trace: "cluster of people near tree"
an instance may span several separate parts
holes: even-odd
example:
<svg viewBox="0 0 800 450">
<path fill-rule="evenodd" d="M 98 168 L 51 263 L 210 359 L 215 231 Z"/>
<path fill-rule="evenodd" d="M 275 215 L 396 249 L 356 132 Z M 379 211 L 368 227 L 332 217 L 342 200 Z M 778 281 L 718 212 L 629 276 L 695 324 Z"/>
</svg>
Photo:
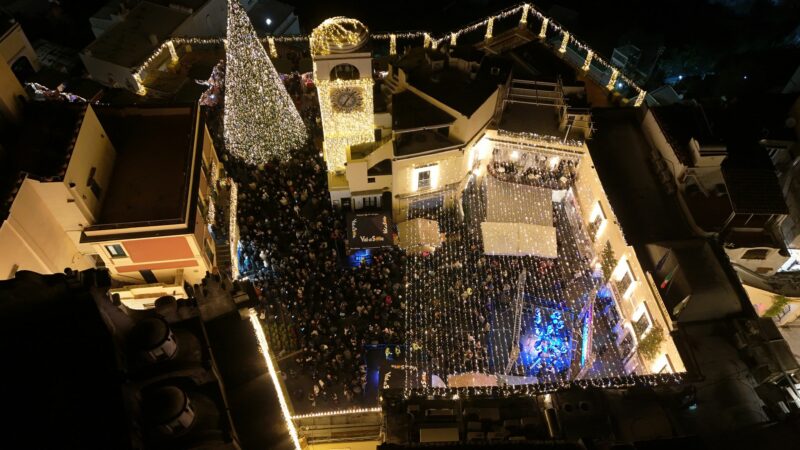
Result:
<svg viewBox="0 0 800 450">
<path fill-rule="evenodd" d="M 375 251 L 366 263 L 351 265 L 345 246 L 345 225 L 342 210 L 332 206 L 327 188 L 326 166 L 315 143 L 321 134 L 318 105 L 313 100 L 314 85 L 309 86 L 299 74 L 283 77 L 287 90 L 296 102 L 310 135 L 308 145 L 294 152 L 288 161 L 275 160 L 256 166 L 249 165 L 228 156 L 224 160 L 225 169 L 238 186 L 238 222 L 240 237 L 238 260 L 240 273 L 252 280 L 259 297 L 259 314 L 267 328 L 279 329 L 282 336 L 271 336 L 273 349 L 279 354 L 280 364 L 295 407 L 301 409 L 313 406 L 321 409 L 376 400 L 367 398 L 367 351 L 373 347 L 383 356 L 385 345 L 403 343 L 403 253 L 395 248 Z"/>
</svg>

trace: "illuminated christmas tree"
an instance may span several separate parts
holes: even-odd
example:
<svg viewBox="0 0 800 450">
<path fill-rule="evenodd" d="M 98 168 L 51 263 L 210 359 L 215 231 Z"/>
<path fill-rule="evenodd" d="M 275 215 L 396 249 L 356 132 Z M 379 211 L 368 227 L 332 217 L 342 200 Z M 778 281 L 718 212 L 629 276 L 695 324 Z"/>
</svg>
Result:
<svg viewBox="0 0 800 450">
<path fill-rule="evenodd" d="M 262 163 L 274 157 L 286 160 L 292 151 L 304 145 L 306 141 L 306 130 L 301 118 L 282 81 L 258 38 L 246 13 L 241 7 L 238 0 L 229 0 L 228 6 L 226 57 L 224 126 L 226 147 L 230 153 L 252 164 Z"/>
</svg>

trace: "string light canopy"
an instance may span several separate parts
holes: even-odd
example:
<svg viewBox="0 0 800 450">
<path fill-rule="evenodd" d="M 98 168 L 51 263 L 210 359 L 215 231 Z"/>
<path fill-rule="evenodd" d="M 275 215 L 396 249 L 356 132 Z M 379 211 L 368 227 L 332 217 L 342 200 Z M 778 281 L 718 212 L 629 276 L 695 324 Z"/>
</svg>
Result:
<svg viewBox="0 0 800 450">
<path fill-rule="evenodd" d="M 264 47 L 260 42 L 247 15 L 236 0 L 229 0 L 227 30 L 224 123 L 224 134 L 227 151 L 253 165 L 266 162 L 272 158 L 286 159 L 292 151 L 305 145 L 307 137 L 305 126 L 280 77 L 271 62 Z"/>
<path fill-rule="evenodd" d="M 617 328 L 624 318 L 617 304 L 619 300 L 593 265 L 595 257 L 581 205 L 593 197 L 577 193 L 594 181 L 593 172 L 581 169 L 582 153 L 546 148 L 546 141 L 532 135 L 529 142 L 488 139 L 475 164 L 483 169 L 472 172 L 454 195 L 455 202 L 429 200 L 405 207 L 406 219 L 426 218 L 436 220 L 445 239 L 440 248 L 429 254 L 409 254 L 404 265 L 407 278 L 405 315 L 408 351 L 406 360 L 404 393 L 407 397 L 420 395 L 447 398 L 460 395 L 534 395 L 577 386 L 606 388 L 677 383 L 684 379 L 684 373 L 653 373 L 641 368 L 634 373 L 624 363 L 633 347 L 617 350 Z M 530 254 L 487 254 L 487 236 L 478 231 L 491 218 L 513 218 L 512 222 L 550 224 L 556 229 L 558 254 L 555 258 Z M 615 347 L 615 351 L 591 351 L 592 344 Z M 527 135 L 502 135 L 527 140 Z M 495 241 L 505 239 L 501 236 L 492 237 Z"/>
</svg>

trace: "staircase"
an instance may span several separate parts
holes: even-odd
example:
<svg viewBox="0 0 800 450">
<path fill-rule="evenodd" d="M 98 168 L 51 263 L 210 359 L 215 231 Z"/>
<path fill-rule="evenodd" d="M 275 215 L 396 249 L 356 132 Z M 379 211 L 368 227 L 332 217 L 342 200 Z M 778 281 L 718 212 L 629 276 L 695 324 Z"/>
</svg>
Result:
<svg viewBox="0 0 800 450">
<path fill-rule="evenodd" d="M 383 83 L 390 93 L 393 94 L 399 93 L 402 89 L 400 86 L 399 81 L 396 76 L 390 71 L 383 79 Z M 397 68 L 393 70 L 398 70 Z"/>
<path fill-rule="evenodd" d="M 230 250 L 229 246 L 227 242 L 215 242 L 216 262 L 216 266 L 221 274 L 229 278 L 231 277 L 231 259 Z"/>
</svg>

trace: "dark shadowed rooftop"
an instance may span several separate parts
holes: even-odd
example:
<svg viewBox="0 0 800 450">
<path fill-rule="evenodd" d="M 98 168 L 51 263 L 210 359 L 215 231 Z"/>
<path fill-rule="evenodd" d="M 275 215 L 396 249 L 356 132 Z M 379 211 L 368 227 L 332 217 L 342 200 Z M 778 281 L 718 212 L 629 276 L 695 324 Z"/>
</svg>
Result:
<svg viewBox="0 0 800 450">
<path fill-rule="evenodd" d="M 187 177 L 190 170 L 193 153 L 195 110 L 189 106 L 177 106 L 172 108 L 96 107 L 97 114 L 116 151 L 116 159 L 110 183 L 104 198 L 97 225 L 176 219 L 183 217 L 188 186 Z"/>
<path fill-rule="evenodd" d="M 454 117 L 437 107 L 428 102 L 409 90 L 392 95 L 392 120 L 393 130 L 397 131 L 417 128 L 450 125 L 455 121 Z"/>
</svg>

